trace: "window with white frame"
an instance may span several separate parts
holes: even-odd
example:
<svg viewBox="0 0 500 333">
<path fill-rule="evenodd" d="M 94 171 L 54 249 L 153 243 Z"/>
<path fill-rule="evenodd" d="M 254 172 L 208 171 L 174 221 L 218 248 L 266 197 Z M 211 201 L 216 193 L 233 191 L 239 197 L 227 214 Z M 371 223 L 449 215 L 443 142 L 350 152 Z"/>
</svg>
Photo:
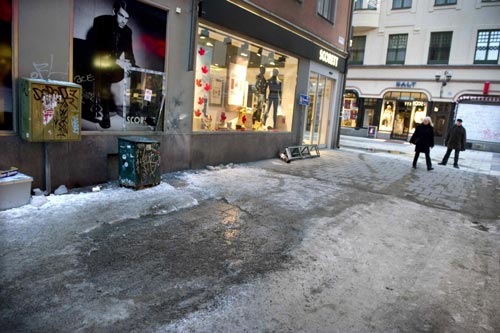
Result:
<svg viewBox="0 0 500 333">
<path fill-rule="evenodd" d="M 435 0 L 435 6 L 451 5 L 455 5 L 457 4 L 457 0 Z"/>
<path fill-rule="evenodd" d="M 408 34 L 394 34 L 389 36 L 387 55 L 386 64 L 404 64 L 405 62 L 407 44 L 408 38 Z"/>
<path fill-rule="evenodd" d="M 479 30 L 478 33 L 474 62 L 476 64 L 494 64 L 498 63 L 499 56 L 500 38 L 500 30 Z"/>
<path fill-rule="evenodd" d="M 393 0 L 392 9 L 408 9 L 412 7 L 412 0 Z"/>
<path fill-rule="evenodd" d="M 449 60 L 453 32 L 432 32 L 431 35 L 429 47 L 428 64 L 448 64 Z"/>
<path fill-rule="evenodd" d="M 329 21 L 333 23 L 334 22 L 335 14 L 336 1 L 334 0 L 317 0 L 317 10 L 318 14 Z"/>
</svg>

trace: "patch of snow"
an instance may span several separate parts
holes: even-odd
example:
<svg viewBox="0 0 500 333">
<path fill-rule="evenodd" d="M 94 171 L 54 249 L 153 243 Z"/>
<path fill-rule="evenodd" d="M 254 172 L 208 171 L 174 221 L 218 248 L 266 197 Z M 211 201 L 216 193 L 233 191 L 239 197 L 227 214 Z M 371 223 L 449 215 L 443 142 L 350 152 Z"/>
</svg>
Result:
<svg viewBox="0 0 500 333">
<path fill-rule="evenodd" d="M 55 195 L 60 195 L 67 194 L 68 192 L 68 190 L 66 186 L 64 185 L 60 185 L 54 192 Z"/>
</svg>

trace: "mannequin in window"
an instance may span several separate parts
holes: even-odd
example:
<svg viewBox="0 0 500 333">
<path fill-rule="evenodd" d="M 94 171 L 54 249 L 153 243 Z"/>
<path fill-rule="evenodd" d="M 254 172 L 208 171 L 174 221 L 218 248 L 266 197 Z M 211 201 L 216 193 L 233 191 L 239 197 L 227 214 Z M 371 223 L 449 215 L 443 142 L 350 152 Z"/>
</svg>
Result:
<svg viewBox="0 0 500 333">
<path fill-rule="evenodd" d="M 263 111 L 264 111 L 266 100 L 266 92 L 268 85 L 265 75 L 266 68 L 262 64 L 259 68 L 260 73 L 256 77 L 256 82 L 254 88 L 257 95 L 257 103 L 256 110 L 253 115 L 252 119 L 254 123 L 261 120 Z"/>
<path fill-rule="evenodd" d="M 279 73 L 279 69 L 273 69 L 273 73 L 271 78 L 267 82 L 269 90 L 267 110 L 264 114 L 263 121 L 263 125 L 265 125 L 267 120 L 271 105 L 273 106 L 273 128 L 276 129 L 277 127 L 277 119 L 278 107 L 281 103 L 281 95 L 282 91 L 281 83 L 278 78 Z"/>
<path fill-rule="evenodd" d="M 385 109 L 382 115 L 382 118 L 381 127 L 390 128 L 392 124 L 393 120 L 393 111 L 391 103 L 387 104 Z"/>
</svg>

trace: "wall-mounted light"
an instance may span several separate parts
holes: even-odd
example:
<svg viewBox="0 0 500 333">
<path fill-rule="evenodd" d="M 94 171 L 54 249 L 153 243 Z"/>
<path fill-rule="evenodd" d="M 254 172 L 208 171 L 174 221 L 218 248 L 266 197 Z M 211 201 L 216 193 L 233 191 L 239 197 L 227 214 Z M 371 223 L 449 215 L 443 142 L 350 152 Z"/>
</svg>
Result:
<svg viewBox="0 0 500 333">
<path fill-rule="evenodd" d="M 206 29 L 202 29 L 200 33 L 200 39 L 205 39 L 209 37 L 209 31 Z"/>
<path fill-rule="evenodd" d="M 443 89 L 447 84 L 447 83 L 451 81 L 452 77 L 452 72 L 447 70 L 445 70 L 444 73 L 438 72 L 435 74 L 435 78 L 436 82 L 441 82 L 440 94 L 440 98 L 442 98 L 443 90 Z"/>
<path fill-rule="evenodd" d="M 270 66 L 271 65 L 275 65 L 274 56 L 274 52 L 269 52 L 268 57 Z"/>
<path fill-rule="evenodd" d="M 286 61 L 286 57 L 283 55 L 279 57 L 278 62 L 280 62 L 284 63 Z"/>
<path fill-rule="evenodd" d="M 249 44 L 245 42 L 245 44 L 244 42 L 240 48 L 240 55 L 244 57 L 247 57 L 248 55 L 249 48 Z"/>
<path fill-rule="evenodd" d="M 258 51 L 257 52 L 257 56 L 260 57 L 262 56 L 263 49 L 261 48 L 263 47 L 259 47 Z"/>
<path fill-rule="evenodd" d="M 223 42 L 225 43 L 223 44 L 229 45 L 227 44 L 232 44 L 232 39 L 229 37 L 225 37 Z"/>
</svg>

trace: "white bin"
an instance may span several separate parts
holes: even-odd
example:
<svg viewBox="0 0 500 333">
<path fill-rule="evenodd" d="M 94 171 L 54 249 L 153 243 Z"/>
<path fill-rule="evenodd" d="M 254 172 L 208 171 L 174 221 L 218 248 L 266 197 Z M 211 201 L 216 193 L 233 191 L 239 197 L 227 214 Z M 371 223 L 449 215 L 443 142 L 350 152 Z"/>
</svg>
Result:
<svg viewBox="0 0 500 333">
<path fill-rule="evenodd" d="M 13 176 L 8 177 L 0 178 L 0 210 L 4 210 L 8 209 L 22 206 L 29 203 L 31 195 L 31 185 L 33 178 L 18 172 L 18 174 Z"/>
</svg>

